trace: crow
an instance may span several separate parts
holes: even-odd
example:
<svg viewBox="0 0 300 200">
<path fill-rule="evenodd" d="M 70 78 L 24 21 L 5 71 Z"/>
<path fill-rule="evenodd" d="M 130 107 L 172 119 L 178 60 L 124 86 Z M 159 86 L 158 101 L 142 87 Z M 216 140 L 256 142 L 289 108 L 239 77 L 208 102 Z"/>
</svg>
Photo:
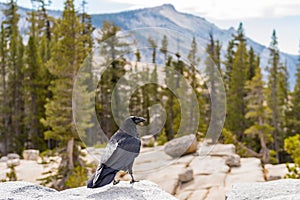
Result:
<svg viewBox="0 0 300 200">
<path fill-rule="evenodd" d="M 136 125 L 146 120 L 143 118 L 134 116 L 130 116 L 124 121 L 122 125 L 119 129 L 111 138 L 104 151 L 104 153 L 98 166 L 96 171 L 87 182 L 87 188 L 96 188 L 104 186 L 111 183 L 113 181 L 114 185 L 120 182 L 115 180 L 114 180 L 116 173 L 121 170 L 128 171 L 132 179 L 130 183 L 138 182 L 134 179 L 132 170 L 134 159 L 139 155 L 141 143 L 140 139 L 138 138 L 138 134 Z"/>
</svg>

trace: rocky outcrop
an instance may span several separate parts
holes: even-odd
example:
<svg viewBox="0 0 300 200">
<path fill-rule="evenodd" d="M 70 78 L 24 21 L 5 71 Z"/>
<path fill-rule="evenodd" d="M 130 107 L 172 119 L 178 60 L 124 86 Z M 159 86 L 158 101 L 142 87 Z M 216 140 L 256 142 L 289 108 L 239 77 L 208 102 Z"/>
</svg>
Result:
<svg viewBox="0 0 300 200">
<path fill-rule="evenodd" d="M 39 150 L 33 149 L 28 149 L 23 151 L 23 156 L 24 160 L 31 160 L 38 161 L 39 157 Z"/>
<path fill-rule="evenodd" d="M 266 177 L 267 181 L 275 180 L 279 179 L 283 179 L 286 174 L 288 174 L 288 170 L 286 166 L 286 164 L 277 164 L 279 165 L 266 164 L 264 167 L 266 173 Z M 292 166 L 295 164 L 290 164 L 288 165 Z"/>
<path fill-rule="evenodd" d="M 166 154 L 174 158 L 177 158 L 184 155 L 194 153 L 197 151 L 197 140 L 195 135 L 191 134 L 189 135 L 183 136 L 172 140 L 167 143 L 166 144 L 164 149 Z"/>
<path fill-rule="evenodd" d="M 1 199 L 25 200 L 69 200 L 80 200 L 84 199 L 97 200 L 107 200 L 111 199 L 126 200 L 155 200 L 159 199 L 166 200 L 176 200 L 176 198 L 169 194 L 163 191 L 155 184 L 151 182 L 147 181 L 143 181 L 132 184 L 128 182 L 121 182 L 117 185 L 113 186 L 112 184 L 105 186 L 101 188 L 94 189 L 90 189 L 83 187 L 66 190 L 59 192 L 55 190 L 26 182 L 8 182 L 0 183 L 0 193 Z"/>
<path fill-rule="evenodd" d="M 8 168 L 11 167 L 19 166 L 20 164 L 20 156 L 18 154 L 14 153 L 10 153 L 10 155 L 9 153 L 5 159 L 5 156 L 3 160 L 2 158 L 2 162 L 6 162 Z"/>
<path fill-rule="evenodd" d="M 270 180 L 283 177 L 287 171 L 285 164 L 277 165 L 268 165 L 262 166 L 260 160 L 256 158 L 241 158 L 236 154 L 234 145 L 228 144 L 218 144 L 212 145 L 205 142 L 198 143 L 197 152 L 176 158 L 173 158 L 165 153 L 164 146 L 158 146 L 142 148 L 140 154 L 136 159 L 134 163 L 134 175 L 137 180 L 148 180 L 157 184 L 162 190 L 174 195 L 181 200 L 209 200 L 224 199 L 226 194 L 232 190 L 232 186 L 239 183 L 260 182 L 264 182 L 265 179 Z M 60 161 L 59 157 L 52 157 L 51 160 L 56 160 L 56 164 L 52 163 L 40 165 L 37 161 L 27 160 L 22 160 L 19 166 L 15 167 L 18 180 L 21 180 L 39 183 L 36 179 L 41 177 L 43 172 L 56 170 Z M 90 148 L 86 150 L 86 157 L 88 164 L 93 162 L 97 165 L 103 153 L 103 149 L 99 148 Z M 7 167 L 6 162 L 0 162 L 0 180 L 6 178 Z M 131 180 L 131 176 L 123 172 L 122 180 L 127 181 Z M 47 163 L 50 158 L 43 158 Z"/>
<path fill-rule="evenodd" d="M 261 183 L 250 183 L 238 184 L 234 184 L 232 191 L 227 194 L 227 200 L 237 200 L 248 199 L 271 200 L 299 200 L 300 198 L 300 180 L 288 179 L 284 179 L 280 180 L 272 181 Z"/>
</svg>

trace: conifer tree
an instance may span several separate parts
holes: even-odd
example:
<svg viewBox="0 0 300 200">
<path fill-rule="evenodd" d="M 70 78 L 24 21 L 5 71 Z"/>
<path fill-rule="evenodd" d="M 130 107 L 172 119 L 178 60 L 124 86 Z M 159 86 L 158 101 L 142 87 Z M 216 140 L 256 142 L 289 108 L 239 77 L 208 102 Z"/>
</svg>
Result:
<svg viewBox="0 0 300 200">
<path fill-rule="evenodd" d="M 246 107 L 244 99 L 246 95 L 245 87 L 245 83 L 247 79 L 246 77 L 248 68 L 248 55 L 245 41 L 246 41 L 243 29 L 242 24 L 240 24 L 236 38 L 238 42 L 237 45 L 237 49 L 234 55 L 230 77 L 230 80 L 228 88 L 227 97 L 227 109 L 226 128 L 236 134 L 239 141 L 241 141 L 243 137 L 243 133 L 247 126 L 245 117 Z"/>
<path fill-rule="evenodd" d="M 205 68 L 206 76 L 207 86 L 210 93 L 210 104 L 211 104 L 207 114 L 211 116 L 211 119 L 214 119 L 216 123 L 220 122 L 222 120 L 221 117 L 222 116 L 221 109 L 217 106 L 221 106 L 223 101 L 225 97 L 222 94 L 220 87 L 221 87 L 219 78 L 219 74 L 221 67 L 220 54 L 221 46 L 219 42 L 220 41 L 215 41 L 215 40 L 212 33 L 210 33 L 210 41 L 206 48 L 206 52 L 208 53 L 208 56 L 205 63 L 206 65 L 206 70 Z M 209 132 L 207 133 L 212 139 L 212 143 L 216 143 L 217 137 L 216 139 L 215 131 L 211 125 L 211 129 L 207 131 Z M 217 124 L 213 124 L 214 128 L 219 126 Z M 214 113 L 212 107 L 212 106 L 214 106 Z"/>
<path fill-rule="evenodd" d="M 289 112 L 288 113 L 288 119 L 289 117 L 288 124 L 288 130 L 289 136 L 293 136 L 299 133 L 300 133 L 300 41 L 299 44 L 299 52 L 297 68 L 296 77 L 296 82 L 292 93 L 291 94 L 291 108 Z"/>
<path fill-rule="evenodd" d="M 156 52 L 157 44 L 155 40 L 150 37 L 148 38 L 148 42 L 152 50 L 152 63 L 156 63 Z"/>
<path fill-rule="evenodd" d="M 207 128 L 206 125 L 207 122 L 205 118 L 207 115 L 207 110 L 205 109 L 206 105 L 205 104 L 205 100 L 203 94 L 200 92 L 202 88 L 202 85 L 200 85 L 200 81 L 197 75 L 199 76 L 199 72 L 198 72 L 200 60 L 198 53 L 198 48 L 197 43 L 195 37 L 193 37 L 193 38 L 189 52 L 188 57 L 189 65 L 189 70 L 187 70 L 187 75 L 186 79 L 188 79 L 192 88 L 193 88 L 193 92 L 196 93 L 198 100 L 197 104 L 198 102 L 200 113 L 200 119 L 197 119 L 198 113 L 197 115 L 195 106 L 197 105 L 192 105 L 196 102 L 191 102 L 190 107 L 190 120 L 192 124 L 197 123 L 196 120 L 199 120 L 199 129 L 201 132 L 205 132 Z M 187 98 L 187 101 L 191 100 L 191 98 Z"/>
<path fill-rule="evenodd" d="M 260 141 L 260 149 L 261 158 L 264 163 L 268 163 L 270 158 L 269 151 L 267 145 L 272 139 L 272 134 L 273 128 L 268 123 L 271 118 L 271 111 L 269 107 L 265 103 L 265 94 L 264 83 L 262 77 L 261 71 L 258 66 L 255 70 L 255 74 L 253 78 L 249 81 L 247 81 L 246 87 L 249 91 L 247 95 L 247 112 L 245 117 L 252 120 L 255 123 L 245 130 L 245 134 L 252 135 L 257 135 Z"/>
<path fill-rule="evenodd" d="M 51 83 L 50 89 L 53 95 L 51 99 L 49 99 L 46 105 L 46 118 L 42 121 L 45 126 L 49 127 L 49 130 L 45 132 L 46 139 L 49 138 L 59 141 L 59 147 L 64 151 L 61 151 L 62 161 L 59 167 L 57 175 L 53 178 L 58 181 L 54 183 L 54 187 L 60 189 L 66 188 L 72 185 L 71 181 L 74 177 L 78 176 L 77 172 L 82 172 L 81 167 L 83 163 L 79 158 L 80 152 L 79 148 L 81 144 L 73 123 L 72 106 L 72 90 L 76 75 L 87 53 L 87 49 L 84 46 L 84 38 L 82 34 L 82 25 L 79 18 L 76 13 L 73 0 L 66 0 L 62 17 L 57 23 L 57 26 L 55 26 L 54 33 L 58 39 L 54 45 L 51 54 L 51 58 L 48 63 L 49 72 L 56 78 Z"/>
<path fill-rule="evenodd" d="M 39 43 L 38 30 L 35 13 L 34 10 L 31 14 L 30 20 L 31 24 L 28 44 L 25 50 L 26 55 L 25 64 L 24 74 L 25 78 L 24 84 L 25 96 L 25 114 L 26 130 L 28 133 L 28 138 L 27 144 L 25 148 L 38 148 L 39 150 L 43 150 L 47 147 L 43 136 L 44 128 L 40 121 L 40 119 L 44 117 L 45 112 L 44 107 L 46 100 L 48 82 L 44 82 L 47 80 L 47 71 L 45 67 L 42 63 L 42 61 L 38 47 Z"/>
<path fill-rule="evenodd" d="M 5 16 L 5 19 L 3 23 L 4 30 L 7 43 L 9 46 L 7 54 L 7 74 L 8 78 L 7 83 L 7 92 L 8 104 L 10 108 L 10 115 L 8 116 L 10 123 L 8 126 L 9 128 L 8 133 L 10 133 L 9 142 L 9 149 L 16 152 L 21 153 L 23 144 L 25 143 L 26 137 L 24 129 L 24 104 L 23 85 L 22 83 L 24 78 L 23 73 L 23 52 L 24 50 L 23 41 L 18 28 L 19 14 L 17 14 L 18 7 L 15 0 L 10 0 L 7 4 L 6 8 L 3 12 Z"/>
<path fill-rule="evenodd" d="M 290 105 L 289 94 L 290 96 L 288 77 L 289 75 L 287 69 L 287 63 L 283 64 L 284 63 L 281 63 L 279 68 L 278 79 L 278 90 L 277 97 L 278 95 L 279 115 L 279 121 L 280 133 L 278 136 L 279 153 L 283 151 L 284 139 L 287 135 L 287 129 L 286 129 L 288 122 L 288 112 L 290 109 Z"/>
<path fill-rule="evenodd" d="M 165 102 L 165 108 L 167 113 L 167 117 L 166 122 L 164 128 L 165 134 L 168 141 L 173 139 L 175 136 L 175 129 L 176 125 L 175 125 L 174 121 L 176 117 L 176 114 L 181 113 L 175 111 L 179 108 L 176 105 L 176 98 L 174 94 L 167 88 L 164 88 L 163 93 L 165 97 L 166 101 Z M 176 67 L 180 64 L 177 60 L 177 62 L 173 61 L 171 57 L 169 57 L 168 61 L 166 64 L 165 71 L 166 75 L 165 79 L 165 83 L 168 87 L 172 86 L 174 88 L 172 89 L 177 89 L 177 82 L 178 84 L 177 77 L 175 71 L 178 73 L 178 71 L 173 69 Z M 169 70 L 171 66 L 172 70 Z"/>
<path fill-rule="evenodd" d="M 276 157 L 278 161 L 279 159 L 279 152 L 278 135 L 280 131 L 279 120 L 279 111 L 280 113 L 278 98 L 278 78 L 280 63 L 280 59 L 276 32 L 277 31 L 273 30 L 271 41 L 269 49 L 270 50 L 269 61 L 269 80 L 268 85 L 269 93 L 268 104 L 270 107 L 272 111 L 272 124 L 274 128 L 273 133 L 274 140 L 273 145 L 273 147 L 276 152 Z"/>
<path fill-rule="evenodd" d="M 168 40 L 166 35 L 164 35 L 162 40 L 161 42 L 161 46 L 160 50 L 163 55 L 164 55 L 164 63 L 168 62 L 167 61 L 168 55 Z"/>
<path fill-rule="evenodd" d="M 231 77 L 232 68 L 234 56 L 234 49 L 235 43 L 234 39 L 230 41 L 229 42 L 227 48 L 227 52 L 225 56 L 226 57 L 225 64 L 225 73 L 223 75 L 224 79 L 225 87 L 228 92 L 229 88 L 229 85 Z"/>
<path fill-rule="evenodd" d="M 260 60 L 258 56 L 257 57 L 254 51 L 253 47 L 250 47 L 249 54 L 249 68 L 247 72 L 247 80 L 252 80 L 252 79 L 255 75 L 256 68 L 259 67 L 259 60 Z"/>
<path fill-rule="evenodd" d="M 108 22 L 104 21 L 101 29 L 99 33 L 100 37 L 96 38 L 98 43 L 102 46 L 101 52 L 101 56 L 105 59 L 105 63 L 109 66 L 102 75 L 100 83 L 98 85 L 98 93 L 99 103 L 101 106 L 99 117 L 100 119 L 100 123 L 104 129 L 105 133 L 110 137 L 118 129 L 117 125 L 113 119 L 111 107 L 111 103 L 115 109 L 119 109 L 121 101 L 118 92 L 114 92 L 114 95 L 112 92 L 118 80 L 122 77 L 125 72 L 124 67 L 127 61 L 123 58 L 123 54 L 127 51 L 128 43 L 123 41 L 129 36 L 120 37 L 118 34 L 121 30 L 120 28 L 113 23 Z M 122 113 L 118 111 L 114 111 L 118 115 Z M 119 119 L 119 116 L 115 116 L 116 119 Z M 112 103 L 112 99 L 114 100 Z"/>
<path fill-rule="evenodd" d="M 6 155 L 9 151 L 8 147 L 8 143 L 9 133 L 8 135 L 9 129 L 9 118 L 10 112 L 9 114 L 10 109 L 8 105 L 9 101 L 8 97 L 6 94 L 8 93 L 7 84 L 7 80 L 8 68 L 7 64 L 8 60 L 7 61 L 8 54 L 7 43 L 7 39 L 3 23 L 1 24 L 0 41 L 0 56 L 1 62 L 0 60 L 1 74 L 0 73 L 1 81 L 1 96 L 0 101 L 1 99 L 0 107 L 1 117 L 1 121 L 0 125 L 1 129 L 0 128 L 2 137 L 3 135 L 4 150 L 3 154 Z"/>
</svg>

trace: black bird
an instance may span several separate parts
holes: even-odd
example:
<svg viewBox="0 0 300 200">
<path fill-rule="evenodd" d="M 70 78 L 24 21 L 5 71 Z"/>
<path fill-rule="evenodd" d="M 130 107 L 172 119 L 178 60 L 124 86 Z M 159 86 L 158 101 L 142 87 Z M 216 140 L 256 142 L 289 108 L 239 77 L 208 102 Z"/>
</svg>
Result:
<svg viewBox="0 0 300 200">
<path fill-rule="evenodd" d="M 140 139 L 138 138 L 138 134 L 136 125 L 146 120 L 144 118 L 133 116 L 129 116 L 124 122 L 121 127 L 111 138 L 104 151 L 104 153 L 98 166 L 96 172 L 92 176 L 87 182 L 87 188 L 96 188 L 104 186 L 111 183 L 114 180 L 114 185 L 120 182 L 115 180 L 114 179 L 117 172 L 121 170 L 128 171 L 131 176 L 132 180 L 130 182 L 131 184 L 137 181 L 134 179 L 132 170 L 134 159 L 139 155 L 141 143 Z"/>
</svg>

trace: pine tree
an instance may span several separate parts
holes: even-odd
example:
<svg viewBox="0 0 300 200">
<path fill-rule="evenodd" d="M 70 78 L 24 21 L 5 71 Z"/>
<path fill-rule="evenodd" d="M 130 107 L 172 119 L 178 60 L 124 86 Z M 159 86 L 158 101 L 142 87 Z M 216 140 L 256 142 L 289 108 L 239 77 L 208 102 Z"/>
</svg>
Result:
<svg viewBox="0 0 300 200">
<path fill-rule="evenodd" d="M 49 71 L 46 64 L 51 58 L 51 50 L 53 42 L 53 28 L 55 19 L 48 15 L 47 7 L 51 5 L 51 0 L 32 0 L 32 4 L 34 4 L 37 9 L 28 13 L 28 20 L 31 25 L 31 31 L 28 33 L 30 38 L 34 35 L 33 45 L 37 48 L 37 53 L 32 53 L 28 47 L 26 54 L 36 54 L 39 58 L 35 60 L 40 60 L 38 66 L 40 67 L 35 68 L 36 74 L 35 80 L 37 83 L 38 89 L 32 89 L 38 91 L 37 102 L 37 110 L 38 116 L 35 117 L 41 119 L 45 117 L 45 109 L 46 99 L 52 97 L 52 93 L 49 89 L 50 83 L 54 78 L 54 77 Z M 31 142 L 32 146 L 41 150 L 42 151 L 45 147 L 45 141 L 44 137 L 40 137 L 41 133 L 45 132 L 48 127 L 41 126 L 41 123 L 39 119 L 38 125 L 39 129 L 36 135 L 35 139 Z M 53 139 L 47 139 L 47 147 L 51 149 L 55 147 L 56 143 Z M 29 57 L 26 64 L 28 65 L 28 62 L 32 62 L 36 63 L 36 61 L 33 61 L 35 59 Z M 33 33 L 32 27 L 34 27 L 34 31 Z M 26 101 L 30 103 L 30 99 Z M 31 130 L 32 132 L 36 131 Z"/>
<path fill-rule="evenodd" d="M 237 45 L 237 49 L 234 55 L 230 77 L 230 81 L 228 86 L 227 99 L 227 109 L 226 128 L 236 134 L 239 141 L 243 140 L 243 133 L 247 126 L 245 117 L 246 107 L 244 99 L 246 95 L 245 86 L 246 78 L 248 67 L 248 55 L 246 47 L 245 38 L 242 26 L 242 24 L 240 24 L 236 38 L 238 41 Z"/>
<path fill-rule="evenodd" d="M 166 35 L 164 35 L 162 40 L 161 42 L 161 46 L 160 50 L 163 55 L 164 55 L 164 60 L 165 58 L 164 63 L 168 62 L 167 61 L 168 55 L 168 40 Z"/>
<path fill-rule="evenodd" d="M 156 52 L 157 44 L 155 40 L 150 37 L 148 38 L 148 42 L 152 50 L 152 63 L 156 63 Z"/>
<path fill-rule="evenodd" d="M 274 140 L 273 145 L 276 152 L 276 157 L 278 161 L 279 159 L 279 152 L 278 135 L 280 131 L 279 120 L 279 111 L 280 113 L 278 98 L 278 78 L 280 63 L 278 44 L 277 38 L 275 29 L 273 31 L 271 41 L 269 49 L 270 50 L 269 61 L 269 80 L 268 85 L 270 96 L 269 94 L 268 103 L 272 111 L 272 124 L 274 128 L 273 134 Z"/>
<path fill-rule="evenodd" d="M 7 91 L 8 105 L 10 109 L 7 113 L 10 113 L 8 117 L 10 122 L 8 126 L 8 133 L 10 133 L 9 142 L 9 151 L 13 151 L 21 153 L 23 144 L 25 143 L 26 137 L 24 129 L 24 104 L 23 87 L 22 83 L 24 78 L 23 73 L 23 52 L 24 50 L 23 41 L 18 28 L 19 14 L 17 14 L 18 7 L 17 6 L 16 1 L 12 0 L 8 2 L 6 8 L 3 12 L 6 18 L 3 22 L 3 26 L 7 43 L 8 47 L 9 46 L 7 54 L 7 74 L 8 78 L 7 83 Z"/>
<path fill-rule="evenodd" d="M 51 58 L 48 63 L 49 72 L 56 78 L 51 83 L 50 89 L 53 95 L 51 99 L 49 99 L 46 105 L 46 118 L 42 121 L 45 126 L 49 127 L 49 130 L 45 132 L 46 139 L 50 138 L 59 141 L 59 147 L 64 150 L 61 151 L 62 161 L 59 167 L 57 175 L 53 178 L 58 182 L 53 183 L 55 188 L 62 189 L 70 186 L 70 180 L 77 176 L 78 169 L 83 165 L 83 162 L 79 159 L 80 151 L 79 147 L 81 144 L 73 123 L 72 106 L 72 90 L 76 75 L 87 53 L 87 49 L 83 46 L 85 37 L 82 34 L 82 30 L 83 26 L 80 22 L 80 20 L 76 13 L 73 0 L 67 0 L 65 3 L 62 19 L 58 20 L 57 25 L 54 30 L 54 33 L 58 39 L 54 45 L 51 54 Z"/>
<path fill-rule="evenodd" d="M 142 89 L 138 87 L 131 97 L 130 102 L 130 113 L 134 113 L 132 114 L 135 115 L 142 116 L 143 114 L 142 103 L 141 105 L 142 99 Z M 131 68 L 132 75 L 130 78 L 131 80 L 135 80 L 137 81 L 141 80 L 142 73 L 139 70 L 139 66 L 141 58 L 141 54 L 139 49 L 137 49 L 137 51 L 135 53 L 136 61 L 134 65 L 135 66 Z"/>
<path fill-rule="evenodd" d="M 166 110 L 167 116 L 166 122 L 164 126 L 163 134 L 165 134 L 167 141 L 171 140 L 173 139 L 175 135 L 175 131 L 173 125 L 174 125 L 175 113 L 174 109 L 175 105 L 175 99 L 174 95 L 169 89 L 164 87 L 162 91 L 162 95 L 165 100 L 163 103 Z M 173 57 L 169 56 L 164 69 L 166 74 L 164 82 L 168 87 L 177 85 L 176 84 L 175 77 L 175 72 L 173 68 L 172 70 L 173 64 L 172 58 Z"/>
<path fill-rule="evenodd" d="M 32 3 L 37 3 L 38 5 L 38 10 L 36 11 L 37 21 L 37 28 L 40 30 L 39 35 L 45 35 L 47 40 L 50 41 L 51 41 L 52 35 L 52 30 L 51 24 L 53 23 L 54 19 L 53 19 L 48 15 L 47 11 L 47 7 L 51 5 L 51 0 L 31 0 Z"/>
<path fill-rule="evenodd" d="M 249 68 L 247 72 L 247 80 L 252 80 L 252 79 L 255 75 L 256 68 L 259 66 L 259 60 L 260 60 L 258 56 L 257 57 L 254 51 L 253 47 L 250 47 L 249 54 Z"/>
<path fill-rule="evenodd" d="M 118 92 L 115 92 L 112 94 L 113 89 L 118 81 L 123 75 L 125 71 L 124 67 L 127 61 L 123 58 L 123 54 L 127 51 L 128 43 L 124 42 L 127 36 L 121 37 L 117 34 L 122 30 L 113 23 L 108 22 L 104 20 L 102 27 L 99 32 L 100 37 L 96 40 L 101 47 L 100 51 L 101 57 L 105 59 L 105 63 L 110 67 L 103 72 L 100 82 L 98 86 L 98 92 L 97 96 L 99 99 L 99 103 L 101 106 L 99 117 L 100 123 L 108 137 L 112 136 L 113 133 L 118 129 L 117 125 L 113 119 L 115 117 L 115 120 L 119 120 L 121 118 L 117 115 L 121 115 L 123 113 L 116 110 L 111 110 L 112 106 L 111 107 L 111 103 L 115 109 L 120 109 L 120 105 L 121 101 Z M 118 116 L 113 117 L 113 112 Z"/>
<path fill-rule="evenodd" d="M 235 52 L 234 51 L 235 42 L 234 40 L 230 40 L 227 47 L 227 52 L 225 56 L 226 58 L 225 63 L 225 67 L 226 69 L 224 75 L 223 74 L 224 79 L 225 87 L 228 92 L 229 88 L 229 84 L 231 80 L 231 75 L 233 63 L 234 55 Z"/>
<path fill-rule="evenodd" d="M 212 138 L 212 142 L 215 143 L 217 142 L 217 137 L 216 132 L 218 132 L 217 128 L 221 127 L 220 126 L 220 123 L 225 114 L 222 110 L 221 106 L 224 105 L 224 101 L 225 97 L 223 94 L 220 82 L 221 82 L 219 75 L 221 68 L 220 52 L 221 48 L 219 41 L 215 41 L 215 40 L 212 33 L 210 33 L 210 41 L 206 48 L 206 52 L 208 53 L 208 56 L 205 63 L 206 65 L 206 70 L 205 68 L 207 85 L 210 95 L 210 96 L 209 100 L 211 105 L 207 113 L 211 118 L 210 124 L 210 128 L 207 133 L 208 136 Z"/>
<path fill-rule="evenodd" d="M 296 82 L 293 91 L 291 95 L 291 109 L 288 113 L 289 118 L 288 125 L 288 130 L 289 136 L 293 136 L 299 133 L 300 133 L 300 41 L 299 44 L 299 52 L 297 69 L 296 76 Z"/>
<path fill-rule="evenodd" d="M 262 77 L 261 71 L 258 66 L 255 71 L 255 75 L 251 80 L 247 82 L 246 87 L 249 91 L 246 98 L 247 100 L 247 112 L 245 117 L 252 120 L 255 123 L 245 130 L 245 134 L 252 135 L 257 135 L 260 141 L 260 145 L 261 151 L 260 149 L 261 158 L 264 163 L 268 163 L 270 158 L 269 150 L 267 145 L 272 139 L 272 134 L 273 128 L 268 123 L 271 118 L 271 111 L 265 103 L 265 94 L 264 83 Z"/>
<path fill-rule="evenodd" d="M 6 94 L 8 93 L 7 88 L 7 78 L 8 70 L 7 61 L 8 63 L 7 56 L 8 58 L 7 40 L 6 35 L 3 23 L 1 24 L 0 41 L 0 55 L 1 63 L 0 61 L 1 73 L 1 101 L 0 106 L 1 104 L 1 111 L 0 109 L 1 115 L 1 135 L 3 135 L 4 151 L 4 155 L 5 155 L 9 152 L 8 145 L 8 140 L 9 134 L 8 136 L 9 126 L 9 121 L 10 109 L 8 105 L 8 98 Z"/>
<path fill-rule="evenodd" d="M 26 56 L 24 73 L 25 79 L 24 83 L 25 99 L 25 115 L 26 129 L 28 133 L 27 143 L 25 148 L 37 148 L 42 151 L 46 148 L 46 144 L 43 136 L 44 128 L 40 121 L 40 119 L 44 117 L 45 109 L 44 111 L 44 106 L 46 102 L 47 88 L 49 82 L 45 82 L 47 79 L 47 71 L 45 67 L 42 63 L 42 60 L 38 48 L 39 40 L 38 35 L 39 33 L 37 27 L 35 12 L 31 12 L 30 23 L 31 21 L 30 34 L 28 44 L 25 50 Z"/>
<path fill-rule="evenodd" d="M 281 63 L 279 68 L 278 79 L 278 90 L 277 95 L 278 99 L 279 111 L 279 120 L 280 134 L 278 135 L 278 139 L 279 153 L 283 151 L 284 142 L 284 138 L 288 135 L 287 131 L 288 117 L 288 112 L 290 104 L 289 95 L 290 95 L 288 77 L 289 75 L 287 69 L 287 63 L 283 64 Z"/>
<path fill-rule="evenodd" d="M 199 127 L 198 127 L 201 132 L 206 132 L 207 127 L 206 126 L 207 121 L 205 121 L 205 118 L 207 110 L 205 109 L 206 105 L 205 104 L 205 100 L 203 97 L 202 90 L 202 86 L 200 83 L 199 77 L 198 78 L 197 75 L 199 76 L 199 73 L 197 69 L 198 68 L 199 68 L 200 59 L 198 56 L 198 48 L 197 43 L 195 37 L 193 37 L 190 50 L 188 56 L 189 66 L 190 64 L 189 69 L 187 72 L 186 79 L 189 80 L 190 84 L 193 89 L 193 92 L 197 95 L 198 101 L 199 102 L 193 102 L 191 98 L 187 98 L 187 101 L 191 100 L 190 105 L 189 111 L 190 113 L 190 117 L 189 117 L 192 124 L 199 123 Z M 201 118 L 199 119 L 199 113 L 195 113 L 199 110 L 195 108 L 195 103 L 198 103 L 199 107 L 200 115 Z M 198 120 L 200 121 L 195 121 Z"/>
</svg>

